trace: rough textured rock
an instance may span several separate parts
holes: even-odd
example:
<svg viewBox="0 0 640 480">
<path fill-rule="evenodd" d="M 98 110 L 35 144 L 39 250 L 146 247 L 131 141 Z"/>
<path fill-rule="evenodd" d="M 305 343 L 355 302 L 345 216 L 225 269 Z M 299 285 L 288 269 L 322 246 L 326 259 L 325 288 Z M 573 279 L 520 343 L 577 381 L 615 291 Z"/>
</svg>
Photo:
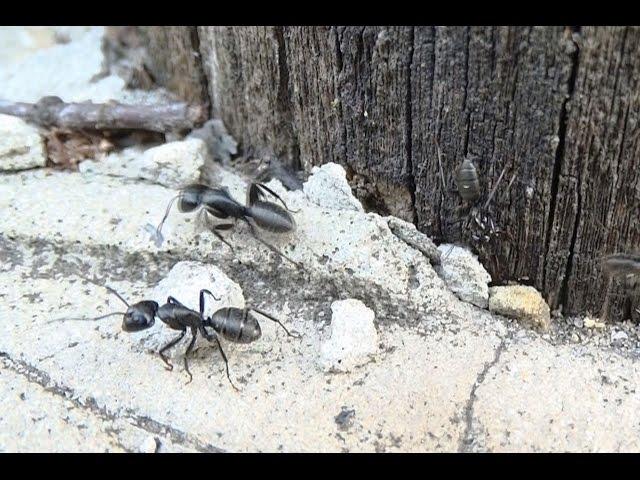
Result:
<svg viewBox="0 0 640 480">
<path fill-rule="evenodd" d="M 199 311 L 199 293 L 201 289 L 208 289 L 218 300 L 205 293 L 205 316 L 210 316 L 218 309 L 224 307 L 230 307 L 245 308 L 245 301 L 241 287 L 227 276 L 224 272 L 214 265 L 191 261 L 182 261 L 175 264 L 162 280 L 155 287 L 152 292 L 152 298 L 159 302 L 165 302 L 168 296 L 172 296 L 189 308 Z"/>
<path fill-rule="evenodd" d="M 583 323 L 584 327 L 588 328 L 592 328 L 601 329 L 605 327 L 605 323 L 604 322 L 600 322 L 597 318 L 586 317 Z"/>
<path fill-rule="evenodd" d="M 611 343 L 616 344 L 622 344 L 624 341 L 628 340 L 628 335 L 623 331 L 616 331 L 611 334 Z"/>
<path fill-rule="evenodd" d="M 140 147 L 131 147 L 119 152 L 110 154 L 100 161 L 90 160 L 82 162 L 79 166 L 79 170 L 84 173 L 94 173 L 143 179 L 172 188 L 178 189 L 188 184 L 197 182 L 200 176 L 200 171 L 208 157 L 207 147 L 202 140 L 194 138 L 181 141 L 170 142 L 143 151 Z"/>
<path fill-rule="evenodd" d="M 331 333 L 330 338 L 321 344 L 320 366 L 326 371 L 348 372 L 368 362 L 378 349 L 378 335 L 374 323 L 375 313 L 358 299 L 348 299 L 332 303 Z"/>
<path fill-rule="evenodd" d="M 354 196 L 346 179 L 346 173 L 344 169 L 341 165 L 333 163 L 329 163 L 320 167 L 314 167 L 311 172 L 312 174 L 303 186 L 303 191 L 311 201 L 320 207 L 324 207 L 339 210 L 351 210 L 363 212 L 363 208 L 361 204 Z"/>
<path fill-rule="evenodd" d="M 432 240 L 428 236 L 417 230 L 414 224 L 408 222 L 395 217 L 388 217 L 388 224 L 393 234 L 412 247 L 418 250 L 428 258 L 433 265 L 439 265 L 441 262 L 441 252 Z"/>
<path fill-rule="evenodd" d="M 45 166 L 46 162 L 46 155 L 43 141 L 38 129 L 28 124 L 19 118 L 11 116 L 0 114 L 0 171 L 16 171 Z"/>
<path fill-rule="evenodd" d="M 517 285 L 515 286 L 504 286 L 492 287 L 489 292 L 489 310 L 494 313 L 517 319 L 536 327 L 547 329 L 550 325 L 550 311 L 549 307 L 538 291 L 534 287 Z"/>
<path fill-rule="evenodd" d="M 463 301 L 468 302 L 481 308 L 487 308 L 489 300 L 489 289 L 488 284 L 491 280 L 491 277 L 479 262 L 476 256 L 466 249 L 461 247 L 446 244 L 442 244 L 438 248 L 441 254 L 441 264 L 437 267 L 437 271 L 444 280 L 449 288 Z"/>
</svg>

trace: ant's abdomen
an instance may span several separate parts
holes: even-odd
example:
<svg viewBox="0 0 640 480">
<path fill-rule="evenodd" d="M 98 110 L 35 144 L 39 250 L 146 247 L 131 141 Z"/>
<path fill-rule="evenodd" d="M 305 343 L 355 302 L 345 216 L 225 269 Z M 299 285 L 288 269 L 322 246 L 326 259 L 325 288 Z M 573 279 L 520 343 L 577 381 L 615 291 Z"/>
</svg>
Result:
<svg viewBox="0 0 640 480">
<path fill-rule="evenodd" d="M 211 318 L 211 324 L 215 331 L 228 340 L 237 343 L 251 343 L 261 337 L 261 329 L 259 324 L 255 317 L 247 310 L 230 307 L 218 310 Z"/>
<path fill-rule="evenodd" d="M 293 217 L 283 208 L 273 203 L 268 202 L 256 201 L 249 209 L 249 214 L 259 228 L 276 233 L 284 233 L 293 231 L 296 227 Z"/>
</svg>

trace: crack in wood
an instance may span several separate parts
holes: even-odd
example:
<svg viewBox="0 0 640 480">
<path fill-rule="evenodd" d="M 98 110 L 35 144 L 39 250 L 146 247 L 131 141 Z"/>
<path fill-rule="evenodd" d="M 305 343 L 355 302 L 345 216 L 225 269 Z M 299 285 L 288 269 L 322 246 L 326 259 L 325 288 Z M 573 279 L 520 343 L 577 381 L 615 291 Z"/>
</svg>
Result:
<svg viewBox="0 0 640 480">
<path fill-rule="evenodd" d="M 196 67 L 199 71 L 199 76 L 202 83 L 202 92 L 203 102 L 207 110 L 208 118 L 213 118 L 213 103 L 209 92 L 210 82 L 209 76 L 207 75 L 207 71 L 204 67 L 203 58 L 203 53 L 202 51 L 198 28 L 197 26 L 191 27 L 190 35 L 194 51 L 197 55 Z"/>
<path fill-rule="evenodd" d="M 277 44 L 278 68 L 278 76 L 279 74 L 277 96 L 278 100 L 277 105 L 283 123 L 282 128 L 284 132 L 290 148 L 289 154 L 292 167 L 297 170 L 302 170 L 300 154 L 300 142 L 294 126 L 290 86 L 289 71 L 285 35 L 284 29 L 287 27 L 279 26 L 274 28 L 274 34 Z"/>
<path fill-rule="evenodd" d="M 558 133 L 559 140 L 557 148 L 551 187 L 550 213 L 547 228 L 547 233 L 545 241 L 545 258 L 548 259 L 551 236 L 556 212 L 559 184 L 562 168 L 565 158 L 565 147 L 568 118 L 567 104 L 571 99 L 574 92 L 578 69 L 580 51 L 579 46 L 575 41 L 571 40 L 574 43 L 575 49 L 571 56 L 571 70 L 568 82 L 568 87 L 567 96 L 564 100 L 561 108 Z M 558 298 L 563 310 L 566 306 L 566 302 L 568 293 L 568 285 L 574 257 L 574 253 L 581 210 L 581 182 L 579 177 L 578 182 L 578 202 L 576 214 L 573 220 L 574 224 L 569 250 L 569 256 L 566 262 L 565 272 L 559 292 Z M 546 282 L 546 275 L 547 261 L 543 265 L 543 282 Z M 579 32 L 579 27 L 573 27 L 572 31 Z M 552 308 L 558 305 L 550 305 Z"/>
<path fill-rule="evenodd" d="M 415 27 L 411 27 L 410 38 L 409 36 L 410 48 L 408 56 L 407 76 L 406 85 L 406 102 L 405 106 L 406 138 L 405 146 L 406 158 L 407 180 L 411 200 L 412 220 L 416 226 L 418 223 L 418 219 L 416 205 L 416 184 L 413 170 L 412 149 L 412 121 L 413 117 L 412 104 L 412 73 L 414 57 Z"/>
</svg>

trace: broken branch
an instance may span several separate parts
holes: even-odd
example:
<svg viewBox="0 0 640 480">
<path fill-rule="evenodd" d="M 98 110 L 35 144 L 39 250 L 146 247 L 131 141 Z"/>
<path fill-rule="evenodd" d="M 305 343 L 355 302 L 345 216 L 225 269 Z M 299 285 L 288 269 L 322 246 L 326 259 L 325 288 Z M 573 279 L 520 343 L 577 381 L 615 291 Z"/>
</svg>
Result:
<svg viewBox="0 0 640 480">
<path fill-rule="evenodd" d="M 153 105 L 127 105 L 116 102 L 111 102 L 103 104 L 95 104 L 91 102 L 75 103 L 65 103 L 59 97 L 49 96 L 41 98 L 36 104 L 0 100 L 0 113 L 16 116 L 24 119 L 29 122 L 45 127 L 58 127 L 71 129 L 108 130 L 144 130 L 158 132 L 171 132 L 189 130 L 203 123 L 207 118 L 207 109 L 201 105 L 191 105 L 181 102 Z"/>
</svg>

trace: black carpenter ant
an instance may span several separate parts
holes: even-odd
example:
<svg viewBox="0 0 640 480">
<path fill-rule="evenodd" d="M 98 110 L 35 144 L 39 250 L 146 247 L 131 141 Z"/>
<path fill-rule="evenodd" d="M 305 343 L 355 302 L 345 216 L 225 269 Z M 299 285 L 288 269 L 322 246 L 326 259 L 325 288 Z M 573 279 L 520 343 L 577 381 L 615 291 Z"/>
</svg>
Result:
<svg viewBox="0 0 640 480">
<path fill-rule="evenodd" d="M 172 370 L 173 366 L 163 353 L 178 343 L 190 329 L 192 334 L 192 338 L 185 352 L 184 359 L 184 367 L 190 378 L 188 384 L 193 380 L 189 369 L 187 357 L 192 351 L 199 331 L 209 342 L 216 341 L 226 366 L 227 376 L 233 387 L 236 388 L 231 381 L 229 374 L 227 358 L 216 335 L 210 335 L 204 328 L 205 319 L 203 315 L 204 309 L 204 293 L 210 294 L 214 299 L 219 300 L 210 292 L 204 289 L 200 291 L 200 311 L 195 311 L 186 307 L 172 296 L 168 296 L 167 303 L 161 306 L 156 301 L 142 301 L 131 305 L 116 291 L 112 287 L 104 286 L 108 291 L 114 294 L 128 307 L 126 312 L 116 312 L 93 318 L 69 318 L 52 320 L 51 322 L 70 320 L 96 321 L 110 316 L 123 314 L 122 329 L 127 332 L 138 332 L 154 326 L 156 316 L 171 329 L 178 330 L 182 332 L 178 337 L 170 342 L 159 350 L 159 355 L 166 365 L 168 370 Z M 88 279 L 84 279 L 91 282 L 96 283 Z"/>
<path fill-rule="evenodd" d="M 156 316 L 171 329 L 181 331 L 179 336 L 161 348 L 158 353 L 169 371 L 174 367 L 163 353 L 175 345 L 187 334 L 187 329 L 191 329 L 192 337 L 184 355 L 184 366 L 191 382 L 193 378 L 188 366 L 188 356 L 193 348 L 199 331 L 210 343 L 216 342 L 225 364 L 227 378 L 235 390 L 239 390 L 230 379 L 228 360 L 218 338 L 218 334 L 230 341 L 237 343 L 251 343 L 261 338 L 261 327 L 252 312 L 258 313 L 279 324 L 289 336 L 296 338 L 300 337 L 289 332 L 279 320 L 265 312 L 254 308 L 241 309 L 233 307 L 227 307 L 219 309 L 210 317 L 204 318 L 205 293 L 218 300 L 209 290 L 203 289 L 199 291 L 199 311 L 188 308 L 172 296 L 167 297 L 167 303 L 161 306 L 156 301 L 142 301 L 131 305 L 116 291 L 112 287 L 104 286 L 108 291 L 114 294 L 128 307 L 126 312 L 115 312 L 93 318 L 67 318 L 51 320 L 50 322 L 71 320 L 96 321 L 115 315 L 123 315 L 122 329 L 127 332 L 138 332 L 154 326 Z M 211 327 L 215 332 L 211 334 L 204 327 Z M 88 279 L 84 280 L 95 283 Z"/>
<path fill-rule="evenodd" d="M 296 212 L 289 209 L 281 198 L 264 184 L 258 183 L 252 183 L 249 188 L 246 207 L 233 199 L 227 187 L 215 188 L 200 184 L 193 184 L 182 189 L 178 195 L 171 200 L 161 221 L 156 230 L 156 244 L 161 244 L 163 240 L 161 230 L 174 201 L 178 199 L 178 210 L 184 213 L 191 212 L 202 207 L 204 212 L 220 219 L 239 219 L 247 223 L 253 236 L 271 250 L 297 266 L 299 265 L 267 242 L 258 236 L 255 227 L 274 233 L 286 233 L 294 231 L 296 227 L 295 221 L 289 212 Z M 232 229 L 234 223 L 212 225 L 211 232 L 233 250 L 233 247 L 216 231 Z M 284 208 L 274 203 L 265 200 L 267 194 L 271 195 L 281 202 Z"/>
</svg>

